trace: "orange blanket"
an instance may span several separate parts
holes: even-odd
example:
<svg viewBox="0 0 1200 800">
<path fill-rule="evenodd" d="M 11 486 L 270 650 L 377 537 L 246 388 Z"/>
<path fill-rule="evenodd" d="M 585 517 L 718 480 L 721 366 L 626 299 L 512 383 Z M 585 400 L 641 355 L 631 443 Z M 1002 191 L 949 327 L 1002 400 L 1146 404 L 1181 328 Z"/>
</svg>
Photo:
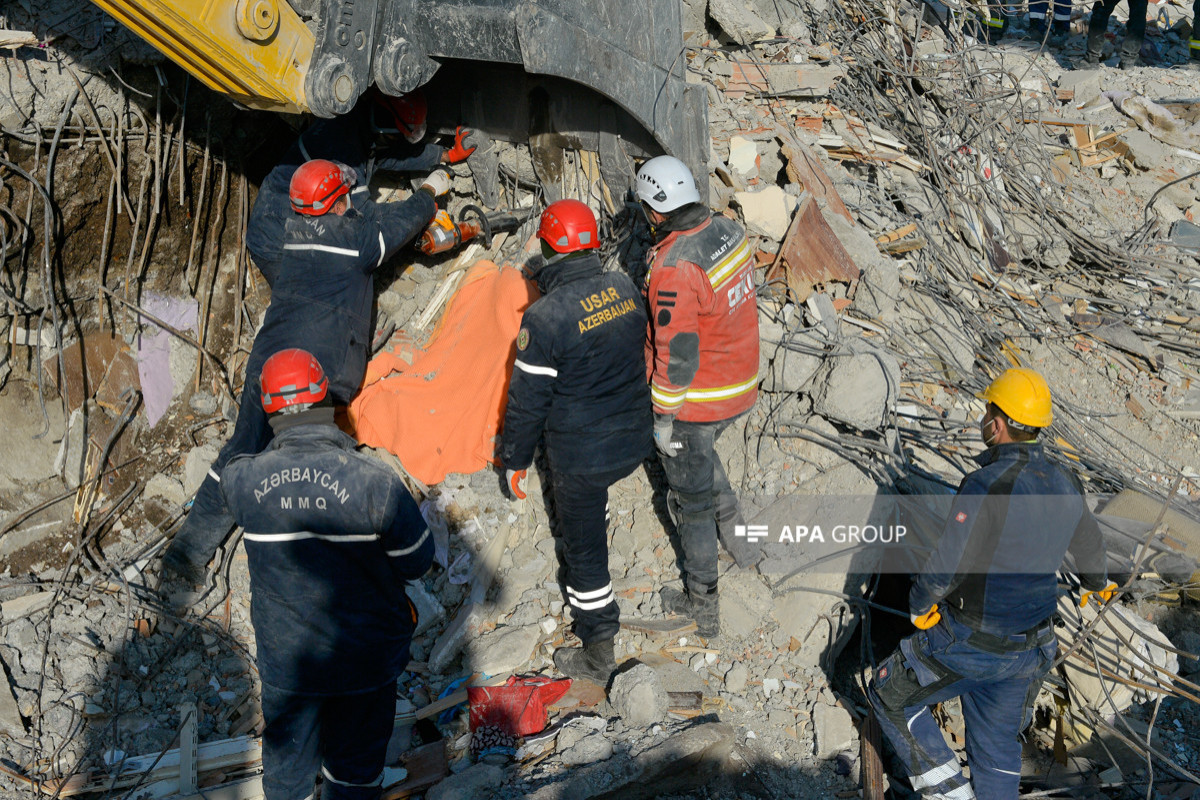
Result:
<svg viewBox="0 0 1200 800">
<path fill-rule="evenodd" d="M 514 343 L 524 309 L 537 298 L 537 290 L 517 269 L 482 260 L 470 268 L 450 302 L 426 348 L 399 353 L 383 352 L 369 362 L 365 385 L 348 409 L 359 441 L 394 453 L 412 476 L 426 484 L 440 483 L 449 472 L 471 473 L 487 467 L 493 460 L 497 433 L 502 422 L 515 351 Z"/>
</svg>

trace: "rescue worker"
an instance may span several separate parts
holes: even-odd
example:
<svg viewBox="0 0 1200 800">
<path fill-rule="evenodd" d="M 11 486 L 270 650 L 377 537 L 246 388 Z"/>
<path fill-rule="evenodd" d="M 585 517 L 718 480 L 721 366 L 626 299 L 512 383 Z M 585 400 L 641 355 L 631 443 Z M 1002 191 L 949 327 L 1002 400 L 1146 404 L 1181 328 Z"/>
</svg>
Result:
<svg viewBox="0 0 1200 800">
<path fill-rule="evenodd" d="M 1073 555 L 1083 586 L 1110 601 L 1115 585 L 1107 584 L 1105 546 L 1076 476 L 1049 459 L 1036 437 L 1052 420 L 1052 396 L 1044 379 L 1035 370 L 1008 369 L 979 396 L 988 401 L 980 432 L 988 449 L 977 458 L 980 468 L 963 478 L 941 537 L 921 573 L 914 578 L 909 598 L 910 617 L 919 629 L 878 667 L 867 693 L 885 735 L 906 767 L 914 790 L 929 798 L 1016 800 L 1021 770 L 1020 734 L 1028 722 L 1033 700 L 1057 652 L 1053 621 L 1057 603 L 1057 572 L 1067 551 Z M 965 779 L 928 707 L 953 697 L 961 697 L 971 778 Z"/>
<path fill-rule="evenodd" d="M 291 216 L 289 193 L 290 181 L 297 167 L 312 159 L 327 159 L 341 164 L 351 183 L 351 202 L 361 206 L 369 197 L 369 185 L 376 172 L 427 173 L 442 164 L 455 164 L 465 161 L 475 150 L 476 132 L 460 126 L 450 147 L 423 141 L 426 133 L 427 104 L 423 92 L 417 90 L 401 97 L 392 97 L 373 90 L 363 96 L 350 113 L 333 118 L 318 120 L 302 133 L 261 183 L 247 223 L 245 242 L 252 259 L 270 286 L 274 285 L 286 254 L 283 250 L 286 225 Z"/>
<path fill-rule="evenodd" d="M 406 666 L 417 614 L 403 587 L 426 572 L 432 561 L 434 543 L 417 505 L 395 473 L 377 460 L 355 451 L 356 442 L 336 427 L 328 379 L 313 354 L 294 348 L 276 352 L 262 364 L 260 405 L 268 415 L 275 437 L 266 451 L 234 458 L 226 466 L 220 489 L 234 519 L 244 528 L 251 585 L 251 618 L 255 633 L 265 727 L 262 738 L 263 793 L 266 800 L 298 800 L 311 797 L 318 772 L 324 777 L 323 800 L 373 800 L 379 797 L 387 747 L 394 723 L 396 679 Z"/>
<path fill-rule="evenodd" d="M 524 498 L 523 482 L 540 438 L 549 462 L 558 530 L 564 546 L 565 594 L 582 648 L 560 648 L 554 652 L 554 664 L 564 674 L 606 685 L 615 667 L 613 643 L 619 628 L 619 613 L 608 569 L 607 507 L 608 487 L 632 473 L 653 451 L 651 433 L 652 422 L 643 355 L 646 312 L 634 281 L 621 271 L 602 271 L 596 218 L 583 202 L 567 199 L 550 204 L 541 216 L 538 232 L 544 261 L 533 277 L 543 295 L 525 310 L 516 343 L 517 349 L 498 454 L 506 472 L 506 484 L 514 497 Z"/>
<path fill-rule="evenodd" d="M 1148 0 L 1128 0 L 1128 18 L 1125 36 L 1120 49 L 1119 68 L 1123 70 L 1141 65 L 1140 53 L 1145 34 Z M 1093 5 L 1088 27 L 1085 56 L 1082 63 L 1084 68 L 1093 68 L 1098 66 L 1103 56 L 1103 49 L 1110 17 L 1120 0 L 1100 0 Z"/>
<path fill-rule="evenodd" d="M 329 366 L 330 394 L 336 405 L 348 404 L 363 380 L 373 334 L 373 272 L 422 231 L 436 213 L 435 198 L 449 191 L 449 179 L 444 172 L 433 172 L 409 199 L 396 203 L 350 202 L 351 181 L 339 164 L 319 159 L 304 163 L 294 173 L 290 183 L 291 210 L 284 231 L 282 250 L 289 262 L 277 275 L 271 301 L 247 361 L 244 386 L 234 430 L 200 486 L 187 517 L 163 556 L 164 595 L 177 610 L 193 604 L 208 562 L 235 525 L 218 491 L 223 467 L 234 455 L 259 453 L 271 439 L 271 431 L 258 396 L 258 377 L 267 356 L 280 350 L 300 346 Z"/>
<path fill-rule="evenodd" d="M 1068 0 L 1032 0 L 1029 5 L 1029 21 L 1028 38 L 1036 42 L 1045 42 L 1056 47 L 1063 44 L 1070 34 L 1071 4 Z M 1047 26 L 1047 13 L 1052 14 L 1052 19 Z"/>
<path fill-rule="evenodd" d="M 758 382 L 759 336 L 752 251 L 742 226 L 702 205 L 691 173 L 678 158 L 661 156 L 646 161 L 636 175 L 636 190 L 657 241 L 648 254 L 649 267 L 644 285 L 650 319 L 645 353 L 654 414 L 654 437 L 670 489 L 668 500 L 683 548 L 684 592 L 666 586 L 661 592 L 665 610 L 694 618 L 701 636 L 712 637 L 719 632 L 717 535 L 740 566 L 752 566 L 760 558 L 758 547 L 736 537 L 735 526 L 743 524 L 740 507 L 713 446 L 721 434 L 756 403 Z"/>
</svg>

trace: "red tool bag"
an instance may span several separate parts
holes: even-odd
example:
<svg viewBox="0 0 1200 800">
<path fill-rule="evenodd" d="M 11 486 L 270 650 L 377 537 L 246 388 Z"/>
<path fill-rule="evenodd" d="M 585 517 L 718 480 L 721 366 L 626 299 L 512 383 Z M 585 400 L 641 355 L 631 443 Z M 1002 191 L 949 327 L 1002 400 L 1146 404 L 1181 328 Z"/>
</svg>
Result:
<svg viewBox="0 0 1200 800">
<path fill-rule="evenodd" d="M 572 682 L 570 678 L 555 680 L 540 676 L 521 678 L 511 675 L 504 685 L 496 686 L 468 687 L 469 717 L 470 730 L 474 731 L 483 726 L 493 726 L 513 736 L 526 736 L 538 733 L 545 729 L 548 717 L 547 708 L 562 697 L 569 689 Z"/>
</svg>

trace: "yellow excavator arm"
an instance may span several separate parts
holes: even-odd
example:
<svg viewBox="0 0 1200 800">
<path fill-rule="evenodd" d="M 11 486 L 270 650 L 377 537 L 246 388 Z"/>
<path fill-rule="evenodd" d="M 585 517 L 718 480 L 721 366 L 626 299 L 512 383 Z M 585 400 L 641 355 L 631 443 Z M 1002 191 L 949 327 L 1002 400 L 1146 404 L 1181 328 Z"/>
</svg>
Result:
<svg viewBox="0 0 1200 800">
<path fill-rule="evenodd" d="M 304 85 L 314 51 L 315 37 L 285 0 L 92 0 L 214 91 L 223 93 L 247 107 L 295 113 L 311 110 L 306 98 Z"/>
<path fill-rule="evenodd" d="M 572 122 L 562 93 L 555 96 L 556 131 L 575 141 L 600 133 L 620 140 L 618 148 L 634 155 L 653 155 L 654 144 L 687 162 L 702 184 L 707 176 L 708 143 L 705 87 L 685 83 L 687 61 L 682 42 L 681 0 L 358 0 L 91 0 L 205 84 L 246 107 L 330 117 L 346 113 L 372 84 L 388 95 L 400 95 L 427 83 L 445 64 L 466 65 L 472 80 L 456 82 L 449 69 L 444 80 L 464 107 L 501 106 L 498 82 L 513 74 L 496 65 L 520 65 L 525 76 L 518 105 L 549 78 L 588 86 L 622 108 L 654 141 L 639 142 L 619 120 L 594 122 L 597 104 L 594 97 L 575 103 L 583 122 Z M 522 119 L 504 118 L 516 141 L 533 134 L 535 108 Z M 480 126 L 485 107 L 471 123 Z M 504 116 L 509 109 L 497 107 L 492 113 Z"/>
</svg>

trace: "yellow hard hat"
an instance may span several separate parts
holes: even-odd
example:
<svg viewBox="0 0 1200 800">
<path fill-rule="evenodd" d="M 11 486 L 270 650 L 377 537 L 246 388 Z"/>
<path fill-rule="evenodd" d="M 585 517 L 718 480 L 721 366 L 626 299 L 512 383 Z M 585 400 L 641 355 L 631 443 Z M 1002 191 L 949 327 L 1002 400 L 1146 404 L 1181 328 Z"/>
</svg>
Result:
<svg viewBox="0 0 1200 800">
<path fill-rule="evenodd" d="M 1010 368 L 1000 375 L 978 396 L 996 405 L 1012 420 L 1025 426 L 1036 428 L 1048 427 L 1053 421 L 1051 393 L 1045 379 L 1036 371 L 1026 368 Z"/>
</svg>

